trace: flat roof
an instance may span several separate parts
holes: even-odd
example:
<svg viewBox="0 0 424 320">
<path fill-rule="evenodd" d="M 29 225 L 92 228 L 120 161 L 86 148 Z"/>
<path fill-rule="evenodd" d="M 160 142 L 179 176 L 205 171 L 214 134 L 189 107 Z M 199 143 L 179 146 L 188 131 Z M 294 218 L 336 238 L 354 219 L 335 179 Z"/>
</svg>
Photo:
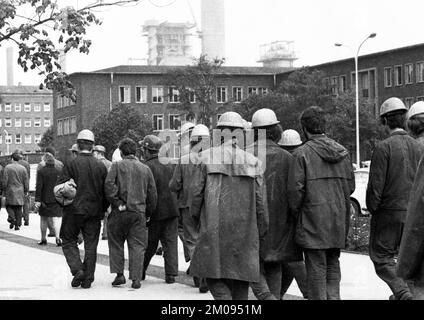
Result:
<svg viewBox="0 0 424 320">
<path fill-rule="evenodd" d="M 0 94 L 38 94 L 42 95 L 43 94 L 48 95 L 52 94 L 52 90 L 46 89 L 40 90 L 39 86 L 33 86 L 19 85 L 17 86 L 0 86 Z"/>
</svg>

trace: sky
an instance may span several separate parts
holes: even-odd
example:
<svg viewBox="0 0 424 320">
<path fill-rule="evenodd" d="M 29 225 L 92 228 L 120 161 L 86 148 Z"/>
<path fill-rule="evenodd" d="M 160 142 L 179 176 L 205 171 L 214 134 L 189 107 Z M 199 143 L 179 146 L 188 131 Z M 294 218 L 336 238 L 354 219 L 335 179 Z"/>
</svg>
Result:
<svg viewBox="0 0 424 320">
<path fill-rule="evenodd" d="M 258 62 L 260 45 L 277 40 L 292 40 L 298 57 L 295 63 L 296 67 L 311 65 L 352 57 L 352 51 L 345 47 L 335 47 L 333 43 L 338 42 L 349 46 L 355 51 L 361 42 L 371 33 L 377 33 L 376 37 L 368 40 L 361 48 L 360 55 L 424 42 L 424 34 L 422 24 L 422 13 L 424 9 L 424 0 L 405 0 L 401 2 L 392 0 L 357 0 L 353 1 L 337 0 L 225 0 L 226 66 L 261 66 Z M 73 52 L 67 56 L 67 72 L 91 71 L 128 63 L 129 58 L 142 59 L 147 57 L 147 37 L 142 36 L 142 26 L 145 21 L 151 19 L 173 22 L 197 22 L 200 30 L 200 0 L 144 0 L 136 6 L 110 8 L 96 13 L 103 21 L 102 26 L 92 26 L 86 36 L 93 41 L 89 55 Z M 41 79 L 35 72 L 23 73 L 17 63 L 14 68 L 15 83 L 20 83 L 27 85 L 40 83 Z M 5 49 L 9 44 L 2 43 L 0 49 L 0 85 L 6 85 L 6 64 Z M 82 0 L 59 0 L 59 4 L 80 6 L 88 1 Z M 200 52 L 200 39 L 193 35 L 193 53 L 198 56 Z M 190 3 L 194 13 L 193 18 L 188 3 Z"/>
</svg>

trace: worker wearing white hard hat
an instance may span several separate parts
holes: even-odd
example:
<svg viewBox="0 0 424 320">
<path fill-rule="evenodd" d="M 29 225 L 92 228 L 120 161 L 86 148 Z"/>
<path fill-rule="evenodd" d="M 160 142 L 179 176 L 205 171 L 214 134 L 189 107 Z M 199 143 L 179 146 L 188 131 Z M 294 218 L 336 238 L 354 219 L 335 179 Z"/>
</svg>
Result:
<svg viewBox="0 0 424 320">
<path fill-rule="evenodd" d="M 193 128 L 190 139 L 191 152 L 181 157 L 179 162 L 176 166 L 171 180 L 169 184 L 170 190 L 177 195 L 178 206 L 180 214 L 180 223 L 183 231 L 184 247 L 184 253 L 186 262 L 189 262 L 192 258 L 199 234 L 198 222 L 191 216 L 190 211 L 189 200 L 191 191 L 190 187 L 194 179 L 199 173 L 200 156 L 199 152 L 202 148 L 202 141 L 210 137 L 209 129 L 204 124 L 198 124 Z M 196 287 L 199 287 L 199 292 L 204 293 L 208 291 L 206 280 L 203 278 L 193 277 L 193 280 Z"/>
<path fill-rule="evenodd" d="M 260 281 L 251 283 L 251 288 L 257 299 L 262 300 L 273 300 L 280 299 L 281 284 L 281 268 L 283 263 L 287 261 L 302 261 L 302 254 L 299 247 L 295 244 L 293 234 L 295 226 L 294 220 L 290 218 L 290 211 L 288 205 L 288 197 L 287 190 L 289 167 L 292 162 L 292 156 L 278 145 L 282 134 L 282 129 L 274 111 L 267 108 L 256 110 L 252 117 L 252 127 L 255 131 L 255 150 L 260 150 L 262 144 L 266 146 L 266 151 L 264 180 L 266 183 L 266 194 L 268 206 L 268 211 L 269 221 L 272 221 L 273 227 L 269 228 L 267 233 L 260 243 L 260 262 L 261 266 L 260 271 Z M 257 130 L 264 130 L 266 139 L 262 141 Z"/>
<path fill-rule="evenodd" d="M 76 158 L 65 164 L 63 172 L 61 176 L 58 180 L 58 185 L 73 179 L 76 185 L 76 193 L 75 198 L 71 205 L 64 207 L 64 216 L 61 228 L 60 237 L 62 240 L 62 249 L 73 277 L 71 284 L 72 287 L 81 287 L 86 289 L 90 288 L 93 281 L 96 266 L 97 250 L 101 225 L 100 221 L 104 218 L 104 215 L 107 208 L 107 201 L 104 192 L 104 186 L 107 173 L 106 166 L 95 158 L 92 153 L 94 145 L 94 134 L 89 130 L 85 129 L 78 133 L 77 140 L 78 148 L 80 152 Z M 77 244 L 79 232 L 83 232 L 84 242 L 84 259 L 81 261 L 80 252 Z"/>
<path fill-rule="evenodd" d="M 293 153 L 301 144 L 302 146 L 302 141 L 299 133 L 295 130 L 291 129 L 286 129 L 288 130 L 283 131 L 282 136 L 278 144 L 284 149 L 291 153 Z"/>
<path fill-rule="evenodd" d="M 408 112 L 407 119 L 407 127 L 411 135 L 417 139 L 417 141 L 424 145 L 424 101 L 418 101 L 411 106 Z"/>
<path fill-rule="evenodd" d="M 380 111 L 381 121 L 389 135 L 386 139 L 378 143 L 372 155 L 369 178 L 366 195 L 367 209 L 371 212 L 370 251 L 370 258 L 374 264 L 377 275 L 386 282 L 393 294 L 391 298 L 398 300 L 408 300 L 413 298 L 407 283 L 396 274 L 396 264 L 395 259 L 400 243 L 405 220 L 405 214 L 408 208 L 408 200 L 411 189 L 422 152 L 422 146 L 405 131 L 407 109 L 399 98 L 393 97 L 383 102 Z"/>
</svg>

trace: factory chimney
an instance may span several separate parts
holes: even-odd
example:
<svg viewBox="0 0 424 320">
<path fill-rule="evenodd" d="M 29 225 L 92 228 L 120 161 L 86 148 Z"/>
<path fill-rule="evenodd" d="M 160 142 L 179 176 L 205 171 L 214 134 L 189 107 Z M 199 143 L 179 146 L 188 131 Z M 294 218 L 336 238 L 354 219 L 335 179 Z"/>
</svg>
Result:
<svg viewBox="0 0 424 320">
<path fill-rule="evenodd" d="M 208 59 L 221 58 L 225 58 L 225 13 L 224 0 L 201 0 L 201 27 L 202 49 L 202 53 L 207 55 Z"/>
<path fill-rule="evenodd" d="M 13 86 L 14 84 L 13 64 L 13 49 L 12 47 L 8 47 L 6 50 L 6 55 L 7 73 L 7 86 Z"/>
</svg>

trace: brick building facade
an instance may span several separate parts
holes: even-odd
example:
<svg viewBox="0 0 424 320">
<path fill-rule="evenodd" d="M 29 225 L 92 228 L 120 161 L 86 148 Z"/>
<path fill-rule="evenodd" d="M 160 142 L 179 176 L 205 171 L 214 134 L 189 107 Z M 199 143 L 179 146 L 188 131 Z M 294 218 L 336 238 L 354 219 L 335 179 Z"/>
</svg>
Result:
<svg viewBox="0 0 424 320">
<path fill-rule="evenodd" d="M 41 90 L 36 86 L 25 86 L 20 85 L 16 86 L 0 86 L 0 155 L 7 155 L 17 148 L 21 149 L 27 153 L 32 153 L 41 149 L 38 146 L 43 134 L 52 124 L 53 112 L 52 108 L 53 102 L 53 93 L 49 90 Z"/>
<path fill-rule="evenodd" d="M 139 109 L 141 114 L 147 115 L 151 119 L 154 130 L 159 131 L 165 129 L 177 130 L 186 119 L 179 119 L 178 112 L 170 108 L 177 99 L 170 95 L 169 87 L 164 84 L 166 74 L 170 68 L 180 68 L 182 67 L 152 66 L 120 66 L 93 72 L 74 73 L 69 76 L 75 87 L 78 100 L 74 103 L 67 99 L 54 94 L 54 130 L 57 135 L 55 145 L 62 155 L 75 141 L 77 133 L 82 129 L 91 127 L 96 117 L 109 111 L 120 103 L 128 104 Z M 216 92 L 214 99 L 216 106 L 229 106 L 242 100 L 252 93 L 264 93 L 273 88 L 276 82 L 276 74 L 283 70 L 259 67 L 222 67 L 215 78 Z M 196 104 L 195 97 L 193 103 Z"/>
</svg>

